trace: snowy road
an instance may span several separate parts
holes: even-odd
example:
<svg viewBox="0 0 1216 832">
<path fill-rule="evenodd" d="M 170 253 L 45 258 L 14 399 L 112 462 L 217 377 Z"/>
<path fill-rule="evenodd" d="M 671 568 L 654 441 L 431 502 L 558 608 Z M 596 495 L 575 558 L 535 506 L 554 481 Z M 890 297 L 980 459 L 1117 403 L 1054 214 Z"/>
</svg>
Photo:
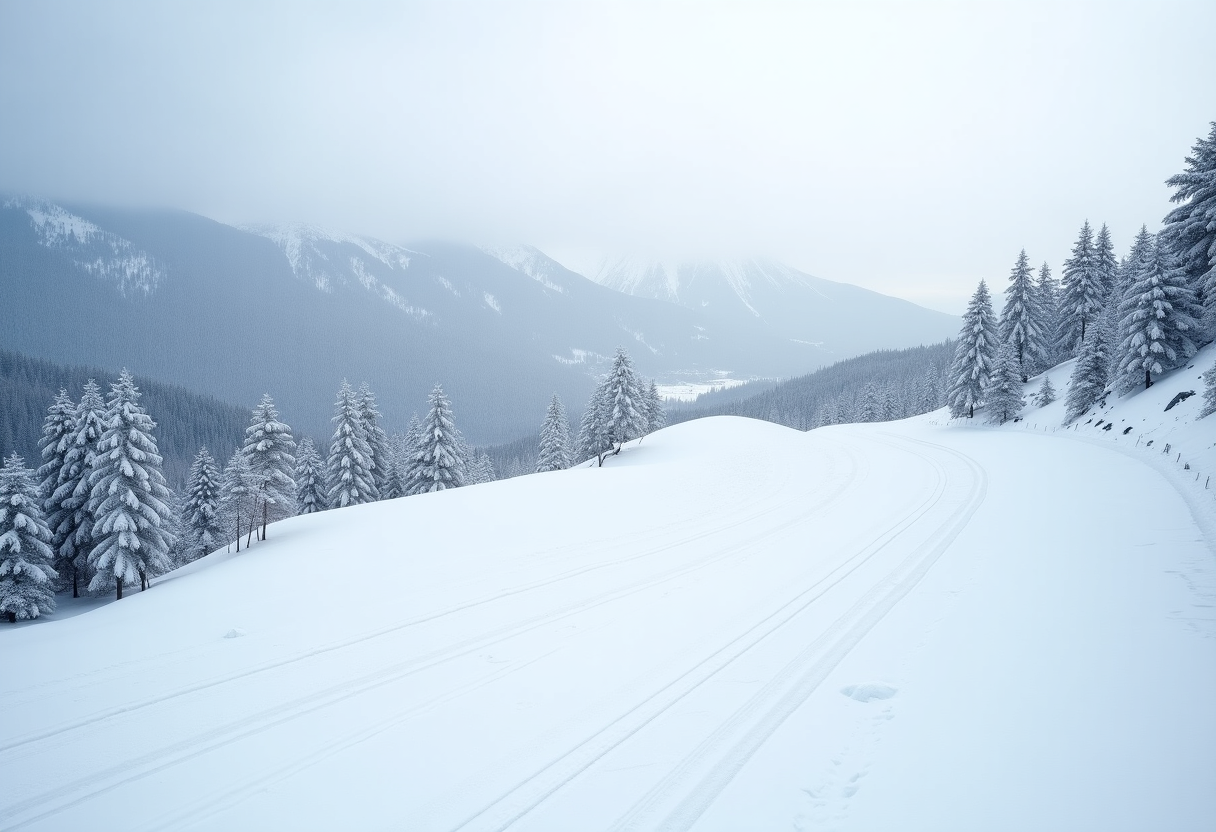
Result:
<svg viewBox="0 0 1216 832">
<path fill-rule="evenodd" d="M 600 470 L 578 469 L 286 521 L 250 552 L 213 556 L 126 600 L 77 617 L 0 631 L 5 673 L 0 681 L 0 828 L 546 830 L 599 829 L 1081 829 L 1206 828 L 1216 813 L 1216 584 L 1212 549 L 1169 484 L 1145 465 L 1108 450 L 1053 436 L 936 428 L 921 422 L 832 428 L 803 434 L 759 422 L 722 418 L 680 425 L 642 441 Z"/>
</svg>

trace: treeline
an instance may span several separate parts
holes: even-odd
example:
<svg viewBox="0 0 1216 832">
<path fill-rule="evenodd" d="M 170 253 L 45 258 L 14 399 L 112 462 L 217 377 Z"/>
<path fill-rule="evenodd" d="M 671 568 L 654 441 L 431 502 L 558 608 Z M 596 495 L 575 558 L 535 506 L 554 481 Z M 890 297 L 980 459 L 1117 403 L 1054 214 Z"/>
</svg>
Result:
<svg viewBox="0 0 1216 832">
<path fill-rule="evenodd" d="M 166 384 L 138 376 L 133 379 L 142 392 L 144 404 L 158 423 L 158 446 L 164 461 L 163 471 L 168 482 L 179 487 L 184 484 L 193 456 L 201 446 L 219 449 L 236 448 L 242 443 L 249 411 L 205 395 L 198 394 L 176 385 Z M 77 396 L 90 379 L 113 378 L 113 374 L 97 368 L 66 366 L 30 357 L 14 351 L 0 349 L 0 454 L 7 455 L 14 452 L 28 460 L 39 459 L 37 445 L 48 405 L 62 388 Z"/>
<path fill-rule="evenodd" d="M 986 283 L 981 281 L 969 305 L 951 366 L 948 400 L 952 416 L 973 418 L 977 407 L 987 406 L 990 421 L 999 423 L 1016 417 L 1025 404 L 1020 383 L 1061 361 L 1077 358 L 1066 391 L 1066 420 L 1070 422 L 1111 393 L 1125 393 L 1138 386 L 1149 387 L 1157 376 L 1185 364 L 1203 344 L 1216 338 L 1216 125 L 1214 121 L 1208 138 L 1198 140 L 1186 162 L 1186 170 L 1168 179 L 1176 206 L 1165 215 L 1160 233 L 1152 234 L 1143 225 L 1125 256 L 1117 258 L 1106 224 L 1095 234 L 1086 220 L 1056 283 L 1047 264 L 1042 264 L 1036 279 L 1025 251 L 1020 253 L 1011 272 L 1000 318 L 995 315 Z M 1035 398 L 1037 405 L 1048 404 L 1057 395 L 1046 376 Z"/>
<path fill-rule="evenodd" d="M 844 360 L 806 375 L 783 382 L 741 400 L 707 405 L 697 402 L 691 406 L 670 410 L 668 418 L 673 423 L 714 415 L 735 415 L 761 419 L 801 430 L 832 424 L 879 421 L 903 418 L 936 409 L 943 404 L 942 380 L 954 351 L 953 341 L 899 350 L 883 350 Z"/>
</svg>

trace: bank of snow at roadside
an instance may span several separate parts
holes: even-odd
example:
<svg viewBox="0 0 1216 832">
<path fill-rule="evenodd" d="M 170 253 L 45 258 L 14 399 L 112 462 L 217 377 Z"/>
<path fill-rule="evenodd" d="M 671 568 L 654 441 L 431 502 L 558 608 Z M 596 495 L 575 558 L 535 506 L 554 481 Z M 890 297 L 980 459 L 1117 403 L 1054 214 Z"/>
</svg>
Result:
<svg viewBox="0 0 1216 832">
<path fill-rule="evenodd" d="M 123 600 L 65 620 L 0 632 L 5 671 L 0 684 L 0 825 L 7 829 L 129 828 L 696 829 L 1202 828 L 1216 812 L 1216 639 L 1210 613 L 1211 550 L 1170 481 L 1135 458 L 1049 431 L 955 429 L 922 420 L 799 431 L 725 416 L 678 425 L 631 444 L 602 468 L 586 467 L 288 520 L 249 551 L 216 553 Z"/>
</svg>

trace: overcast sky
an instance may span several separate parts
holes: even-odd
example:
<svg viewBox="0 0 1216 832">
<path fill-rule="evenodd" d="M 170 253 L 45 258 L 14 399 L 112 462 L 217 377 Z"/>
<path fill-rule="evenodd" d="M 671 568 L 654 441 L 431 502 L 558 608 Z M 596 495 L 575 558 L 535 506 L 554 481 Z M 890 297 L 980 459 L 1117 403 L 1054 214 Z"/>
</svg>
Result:
<svg viewBox="0 0 1216 832">
<path fill-rule="evenodd" d="M 574 3 L 65 3 L 0 0 L 0 190 L 79 200 L 179 207 L 228 222 L 305 221 L 402 243 L 437 236 L 475 242 L 529 242 L 577 265 L 598 253 L 674 256 L 772 255 L 819 277 L 855 283 L 957 313 L 981 276 L 1001 289 L 1020 248 L 1058 269 L 1084 219 L 1109 223 L 1121 251 L 1142 222 L 1154 228 L 1169 205 L 1165 183 L 1216 116 L 1216 2 L 1066 3 Z"/>
</svg>

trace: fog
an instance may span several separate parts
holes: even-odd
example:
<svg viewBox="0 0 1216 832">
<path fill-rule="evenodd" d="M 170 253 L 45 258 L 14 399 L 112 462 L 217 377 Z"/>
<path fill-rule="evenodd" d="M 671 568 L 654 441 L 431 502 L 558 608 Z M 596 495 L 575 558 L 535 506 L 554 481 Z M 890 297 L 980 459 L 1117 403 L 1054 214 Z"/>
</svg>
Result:
<svg viewBox="0 0 1216 832">
<path fill-rule="evenodd" d="M 1216 2 L 1089 3 L 540 3 L 332 4 L 28 3 L 6 0 L 0 6 L 0 190 L 69 200 L 177 207 L 227 222 L 304 221 L 406 243 L 436 236 L 476 242 L 528 242 L 577 267 L 603 254 L 639 253 L 667 258 L 751 254 L 775 257 L 818 276 L 857 284 L 957 313 L 981 277 L 1002 288 L 1019 250 L 1058 269 L 1083 221 L 1109 224 L 1121 252 L 1142 222 L 1154 229 L 1169 206 L 1165 183 L 1216 116 Z"/>
</svg>

